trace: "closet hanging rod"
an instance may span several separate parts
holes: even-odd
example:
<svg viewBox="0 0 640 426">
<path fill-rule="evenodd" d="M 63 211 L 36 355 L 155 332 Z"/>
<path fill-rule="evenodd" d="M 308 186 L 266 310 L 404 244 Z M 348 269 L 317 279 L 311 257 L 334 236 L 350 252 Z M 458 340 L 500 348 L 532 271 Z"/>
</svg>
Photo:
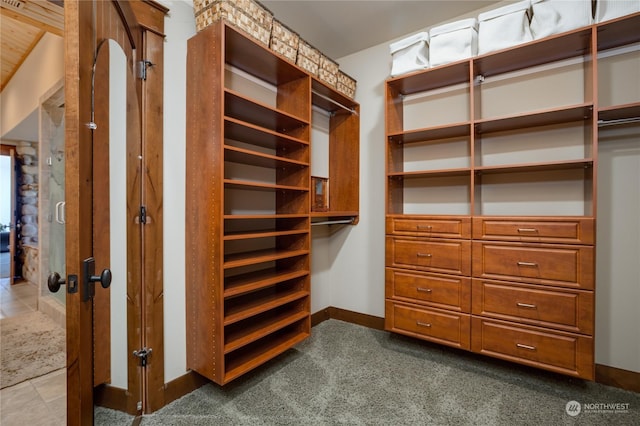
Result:
<svg viewBox="0 0 640 426">
<path fill-rule="evenodd" d="M 313 226 L 324 225 L 345 224 L 353 224 L 354 220 L 355 219 L 343 219 L 339 220 L 331 220 L 315 222 L 311 222 L 312 227 Z"/>
<path fill-rule="evenodd" d="M 312 93 L 334 104 L 343 109 L 344 109 L 357 116 L 359 115 L 357 111 L 354 109 L 346 106 L 312 89 Z"/>
<path fill-rule="evenodd" d="M 598 126 L 601 127 L 617 125 L 633 123 L 640 122 L 640 117 L 632 117 L 630 118 L 613 119 L 609 120 L 599 120 L 598 122 Z"/>
</svg>

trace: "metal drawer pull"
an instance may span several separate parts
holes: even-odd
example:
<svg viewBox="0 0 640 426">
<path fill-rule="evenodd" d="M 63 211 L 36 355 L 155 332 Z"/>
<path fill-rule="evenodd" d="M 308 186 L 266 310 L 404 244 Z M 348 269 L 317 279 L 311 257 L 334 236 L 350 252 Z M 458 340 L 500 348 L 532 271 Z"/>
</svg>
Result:
<svg viewBox="0 0 640 426">
<path fill-rule="evenodd" d="M 432 228 L 432 226 L 430 225 L 417 225 L 417 229 L 419 230 L 424 229 L 431 230 Z"/>
<path fill-rule="evenodd" d="M 515 345 L 519 348 L 535 351 L 537 347 L 528 345 L 518 343 Z"/>
<path fill-rule="evenodd" d="M 431 254 L 421 253 L 417 253 L 417 257 L 425 257 L 429 258 L 433 256 Z"/>
<path fill-rule="evenodd" d="M 535 228 L 518 228 L 518 232 L 537 232 L 539 231 Z"/>
<path fill-rule="evenodd" d="M 431 323 L 425 323 L 418 321 L 415 323 L 420 326 L 427 327 L 431 327 Z"/>
<path fill-rule="evenodd" d="M 417 291 L 420 292 L 431 293 L 432 291 L 432 289 L 419 287 L 418 286 Z"/>
<path fill-rule="evenodd" d="M 521 266 L 538 266 L 538 264 L 534 262 L 522 262 L 520 261 L 516 263 L 518 264 L 516 265 Z"/>
<path fill-rule="evenodd" d="M 531 304 L 518 302 L 516 303 L 518 307 L 528 308 L 535 309 L 536 307 L 536 305 L 535 304 Z"/>
</svg>

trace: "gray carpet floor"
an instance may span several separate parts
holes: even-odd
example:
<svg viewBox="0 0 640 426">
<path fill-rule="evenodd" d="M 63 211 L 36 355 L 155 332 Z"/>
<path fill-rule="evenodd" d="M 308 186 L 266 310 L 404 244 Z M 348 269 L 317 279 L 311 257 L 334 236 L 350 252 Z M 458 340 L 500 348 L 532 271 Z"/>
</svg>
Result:
<svg viewBox="0 0 640 426">
<path fill-rule="evenodd" d="M 274 360 L 224 387 L 208 384 L 143 418 L 141 425 L 534 425 L 640 425 L 640 394 L 533 369 L 335 320 L 328 320 L 313 328 L 311 337 Z M 110 410 L 97 408 L 96 425 L 132 424 L 132 417 Z M 580 403 L 581 412 L 573 417 L 567 414 L 566 406 L 572 401 Z M 609 404 L 617 404 L 617 411 Z"/>
</svg>

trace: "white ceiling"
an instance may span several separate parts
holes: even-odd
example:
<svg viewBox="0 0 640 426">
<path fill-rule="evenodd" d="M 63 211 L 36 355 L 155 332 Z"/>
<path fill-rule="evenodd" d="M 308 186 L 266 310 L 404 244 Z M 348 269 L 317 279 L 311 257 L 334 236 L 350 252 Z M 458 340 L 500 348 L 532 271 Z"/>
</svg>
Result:
<svg viewBox="0 0 640 426">
<path fill-rule="evenodd" d="M 277 19 L 298 33 L 301 37 L 331 58 L 336 59 L 384 42 L 392 40 L 411 33 L 426 29 L 434 25 L 448 21 L 468 13 L 499 2 L 495 0 L 488 1 L 476 0 L 415 0 L 411 1 L 353 0 L 261 0 L 262 4 L 272 12 Z"/>
</svg>

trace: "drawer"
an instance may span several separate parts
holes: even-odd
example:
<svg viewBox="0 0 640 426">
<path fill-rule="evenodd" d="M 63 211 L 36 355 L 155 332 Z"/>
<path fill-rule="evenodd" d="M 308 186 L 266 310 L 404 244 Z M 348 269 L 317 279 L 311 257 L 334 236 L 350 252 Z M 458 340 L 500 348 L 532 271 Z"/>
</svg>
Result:
<svg viewBox="0 0 640 426">
<path fill-rule="evenodd" d="M 584 336 L 552 331 L 544 329 L 473 317 L 472 322 L 473 332 L 471 338 L 472 351 L 495 357 L 586 379 L 593 380 L 594 376 L 593 337 Z"/>
<path fill-rule="evenodd" d="M 390 331 L 463 349 L 470 349 L 470 316 L 468 315 L 432 309 L 415 307 L 394 302 L 387 300 L 385 307 L 385 328 Z"/>
<path fill-rule="evenodd" d="M 401 299 L 413 303 L 420 303 L 444 309 L 448 309 L 470 313 L 471 298 L 470 279 L 465 277 L 399 270 L 386 268 L 386 298 Z"/>
<path fill-rule="evenodd" d="M 409 237 L 386 237 L 386 266 L 391 267 L 413 269 L 441 273 L 461 275 L 471 275 L 471 242 L 467 240 L 427 240 Z"/>
<path fill-rule="evenodd" d="M 478 278 L 495 279 L 585 289 L 591 290 L 594 286 L 594 249 L 590 246 L 553 245 L 549 244 L 492 243 L 473 241 L 473 276 Z"/>
<path fill-rule="evenodd" d="M 594 296 L 592 291 L 580 291 L 553 289 L 536 286 L 511 284 L 474 279 L 472 285 L 472 314 L 487 316 L 501 319 L 560 329 L 568 331 L 592 335 L 594 330 Z"/>
<path fill-rule="evenodd" d="M 572 244 L 594 244 L 594 218 L 588 218 L 513 218 L 515 219 L 492 217 L 473 217 L 473 239 L 513 241 L 546 242 Z"/>
<path fill-rule="evenodd" d="M 454 216 L 449 217 L 437 216 L 422 216 L 409 218 L 403 217 L 387 217 L 386 222 L 386 234 L 417 236 L 445 238 L 471 238 L 471 218 Z"/>
</svg>

